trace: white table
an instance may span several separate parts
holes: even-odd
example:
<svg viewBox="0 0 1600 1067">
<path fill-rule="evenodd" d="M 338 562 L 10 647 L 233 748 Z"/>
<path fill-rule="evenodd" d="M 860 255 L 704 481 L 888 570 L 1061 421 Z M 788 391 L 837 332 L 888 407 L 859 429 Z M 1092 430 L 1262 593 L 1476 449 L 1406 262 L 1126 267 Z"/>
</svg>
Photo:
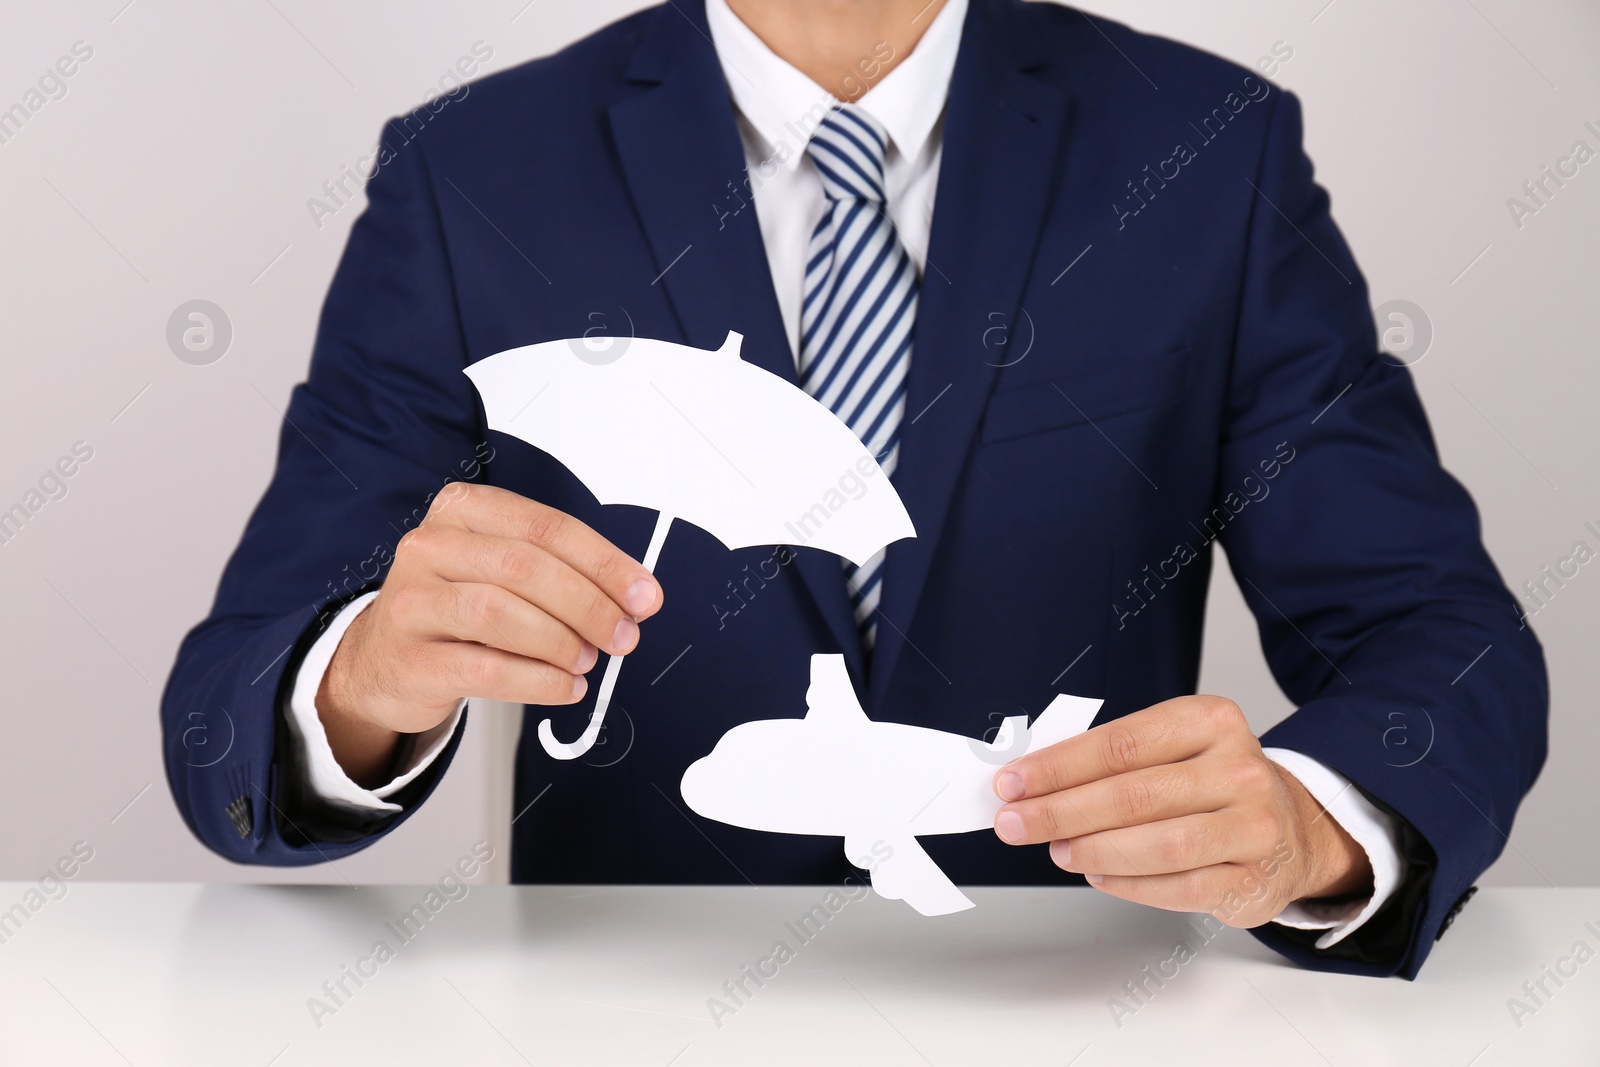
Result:
<svg viewBox="0 0 1600 1067">
<path fill-rule="evenodd" d="M 1560 965 L 1570 973 L 1518 1027 L 1506 1003 L 1583 942 L 1600 951 L 1600 890 L 1485 889 L 1461 914 L 1415 983 L 1326 975 L 1295 969 L 1236 930 L 1204 942 L 1191 917 L 1145 910 L 1086 890 L 975 889 L 976 910 L 932 920 L 874 896 L 847 901 L 804 941 L 790 927 L 825 897 L 826 888 L 472 887 L 403 939 L 388 925 L 425 898 L 426 888 L 275 887 L 73 883 L 0 943 L 0 1062 L 7 1064 L 294 1067 L 305 1064 L 636 1064 L 652 1067 L 739 1064 L 1077 1065 L 1172 1063 L 1376 1065 L 1600 1064 L 1600 961 Z M 1197 952 L 1141 1004 L 1127 999 L 1122 984 L 1169 959 L 1181 938 Z M 764 966 L 773 975 L 736 1002 L 723 987 L 770 954 L 781 939 L 794 957 Z M 335 1001 L 322 988 L 359 965 L 372 974 Z M 0 882 L 0 908 L 22 899 L 28 885 Z M 360 964 L 381 938 L 395 950 L 392 960 Z M 708 1001 L 715 996 L 731 1009 L 714 1022 Z M 1115 1019 L 1109 999 L 1120 994 L 1125 1008 Z M 313 1020 L 313 996 L 330 1008 Z"/>
</svg>

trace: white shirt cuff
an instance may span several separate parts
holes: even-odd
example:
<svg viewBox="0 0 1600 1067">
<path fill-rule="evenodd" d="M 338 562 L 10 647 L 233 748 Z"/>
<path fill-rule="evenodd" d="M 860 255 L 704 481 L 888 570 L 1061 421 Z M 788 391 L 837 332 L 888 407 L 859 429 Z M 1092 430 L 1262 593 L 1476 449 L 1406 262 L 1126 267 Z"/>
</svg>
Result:
<svg viewBox="0 0 1600 1067">
<path fill-rule="evenodd" d="M 1370 898 L 1338 904 L 1320 904 L 1307 901 L 1292 902 L 1272 921 L 1296 929 L 1327 931 L 1314 943 L 1317 949 L 1329 948 L 1360 928 L 1398 888 L 1404 868 L 1394 818 L 1373 805 L 1349 780 L 1320 761 L 1294 750 L 1264 747 L 1264 755 L 1294 776 L 1327 812 L 1365 851 L 1373 872 L 1374 890 Z"/>
<path fill-rule="evenodd" d="M 303 770 L 310 793 L 330 804 L 355 811 L 397 813 L 402 806 L 386 799 L 408 785 L 432 764 L 454 734 L 467 701 L 463 700 L 446 720 L 430 730 L 414 736 L 411 756 L 402 771 L 391 781 L 375 789 L 362 788 L 345 773 L 334 756 L 314 702 L 323 677 L 347 628 L 378 594 L 372 591 L 346 604 L 310 648 L 297 670 L 285 715 L 289 731 L 300 753 L 296 765 Z"/>
</svg>

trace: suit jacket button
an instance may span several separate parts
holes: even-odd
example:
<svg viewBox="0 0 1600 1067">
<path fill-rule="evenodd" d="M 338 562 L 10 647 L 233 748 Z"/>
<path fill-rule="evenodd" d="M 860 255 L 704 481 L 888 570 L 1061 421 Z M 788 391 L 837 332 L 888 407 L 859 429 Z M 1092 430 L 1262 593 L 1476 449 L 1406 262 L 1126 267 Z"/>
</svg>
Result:
<svg viewBox="0 0 1600 1067">
<path fill-rule="evenodd" d="M 241 838 L 245 838 L 249 836 L 253 827 L 253 814 L 252 807 L 247 796 L 241 795 L 226 805 L 225 812 L 233 827 Z"/>
<path fill-rule="evenodd" d="M 1444 916 L 1435 938 L 1437 942 L 1450 927 L 1467 902 L 1478 890 L 1478 886 L 1471 886 L 1457 899 Z"/>
</svg>

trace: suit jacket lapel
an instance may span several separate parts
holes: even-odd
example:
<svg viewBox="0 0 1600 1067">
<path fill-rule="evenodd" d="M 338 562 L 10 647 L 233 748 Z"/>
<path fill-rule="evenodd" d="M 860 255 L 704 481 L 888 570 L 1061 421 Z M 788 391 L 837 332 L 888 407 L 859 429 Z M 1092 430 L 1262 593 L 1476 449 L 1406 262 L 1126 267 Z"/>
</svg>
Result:
<svg viewBox="0 0 1600 1067">
<path fill-rule="evenodd" d="M 995 356 L 983 344 L 984 331 L 999 322 L 1015 325 L 1051 194 L 1071 106 L 1070 95 L 1024 72 L 1045 58 L 1031 56 L 1028 40 L 1006 19 L 1011 7 L 989 0 L 974 0 L 967 16 L 946 110 L 943 149 L 928 256 L 919 296 L 899 465 L 894 480 L 917 529 L 917 538 L 892 544 L 887 552 L 884 593 L 872 666 L 868 713 L 882 702 L 907 638 L 929 572 L 963 467 L 976 439 L 981 414 L 993 384 Z M 960 665 L 933 664 L 943 674 Z"/>
<path fill-rule="evenodd" d="M 639 90 L 610 107 L 608 117 L 628 186 L 660 273 L 653 283 L 664 287 L 686 344 L 708 349 L 720 349 L 729 329 L 743 334 L 742 357 L 793 383 L 796 379 L 793 357 L 776 300 L 755 209 L 730 197 L 729 183 L 747 197 L 744 184 L 745 158 L 724 76 L 709 39 L 702 0 L 678 0 L 657 10 L 654 25 L 645 33 L 626 73 Z M 865 691 L 863 657 L 838 557 L 815 550 L 799 548 L 794 563 L 837 642 L 860 692 Z"/>
</svg>

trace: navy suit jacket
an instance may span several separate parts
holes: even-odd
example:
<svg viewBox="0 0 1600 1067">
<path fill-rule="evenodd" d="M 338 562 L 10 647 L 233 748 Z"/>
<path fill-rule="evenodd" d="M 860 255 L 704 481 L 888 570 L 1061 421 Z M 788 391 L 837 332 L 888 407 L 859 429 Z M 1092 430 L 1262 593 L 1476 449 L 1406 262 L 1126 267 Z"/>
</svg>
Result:
<svg viewBox="0 0 1600 1067">
<path fill-rule="evenodd" d="M 605 743 L 579 762 L 553 762 L 525 730 L 515 777 L 517 819 L 512 862 L 516 882 L 823 883 L 851 874 L 838 839 L 767 835 L 704 821 L 685 810 L 676 787 L 685 768 L 742 720 L 803 714 L 810 654 L 842 651 L 868 715 L 976 736 L 1064 691 L 1105 698 L 1101 721 L 1195 689 L 1213 544 L 1227 549 L 1276 679 L 1299 709 L 1262 739 L 1323 760 L 1402 820 L 1409 869 L 1403 890 L 1359 935 L 1324 953 L 1303 933 L 1268 925 L 1257 936 L 1309 966 L 1411 976 L 1475 879 L 1495 858 L 1545 755 L 1547 699 L 1542 653 L 1483 549 L 1472 499 L 1442 468 L 1408 371 L 1379 352 L 1366 288 L 1303 151 L 1298 100 L 1220 58 L 1052 4 L 973 0 L 945 112 L 943 164 L 915 331 L 898 487 L 919 535 L 890 546 L 876 653 L 863 663 L 835 556 L 779 546 L 730 552 L 704 532 L 679 522 L 658 565 L 666 600 L 620 678 Z M 712 350 L 736 329 L 746 358 L 792 380 L 794 368 L 763 250 L 730 98 L 697 0 L 683 0 L 624 19 L 559 53 L 488 78 L 385 127 L 383 157 L 327 299 L 307 381 L 292 392 L 273 479 L 222 579 L 212 614 L 185 639 L 162 703 L 170 786 L 194 834 L 236 862 L 308 865 L 361 849 L 404 820 L 365 826 L 290 795 L 280 704 L 300 657 L 338 605 L 380 582 L 396 542 L 450 478 L 489 481 L 580 517 L 624 549 L 642 555 L 655 514 L 626 506 L 603 507 L 555 460 L 488 429 L 464 366 L 506 348 L 581 334 L 597 324 Z M 1070 884 L 1041 847 L 1015 848 L 979 832 L 922 842 L 961 884 Z M 187 730 L 225 708 L 236 736 L 222 760 L 194 759 Z M 554 712 L 558 737 L 576 737 L 594 701 Z M 415 811 L 449 762 L 448 755 L 399 798 Z"/>
</svg>

